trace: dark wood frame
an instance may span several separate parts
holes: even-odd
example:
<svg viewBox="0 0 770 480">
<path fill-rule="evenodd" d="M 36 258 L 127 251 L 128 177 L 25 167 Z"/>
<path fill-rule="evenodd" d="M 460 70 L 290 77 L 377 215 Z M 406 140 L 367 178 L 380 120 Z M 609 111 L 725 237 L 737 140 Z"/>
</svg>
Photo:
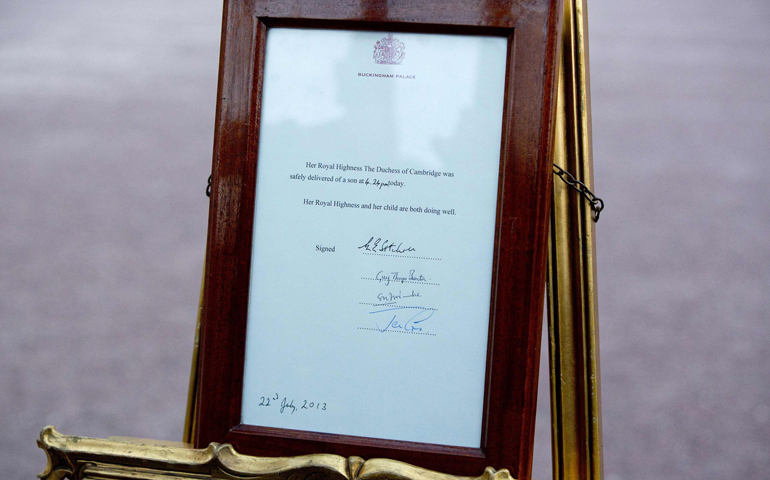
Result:
<svg viewBox="0 0 770 480">
<path fill-rule="evenodd" d="M 531 469 L 551 187 L 551 147 L 562 0 L 362 0 L 358 2 L 338 0 L 225 0 L 220 64 L 209 225 L 194 443 L 199 448 L 213 441 L 231 443 L 241 453 L 266 456 L 287 456 L 316 453 L 392 458 L 439 471 L 461 475 L 479 475 L 485 467 L 508 468 L 515 478 L 528 479 Z M 490 324 L 481 448 L 465 448 L 240 425 L 246 326 L 258 151 L 258 141 L 266 31 L 271 26 L 354 29 L 508 36 L 508 50 L 490 314 Z"/>
</svg>

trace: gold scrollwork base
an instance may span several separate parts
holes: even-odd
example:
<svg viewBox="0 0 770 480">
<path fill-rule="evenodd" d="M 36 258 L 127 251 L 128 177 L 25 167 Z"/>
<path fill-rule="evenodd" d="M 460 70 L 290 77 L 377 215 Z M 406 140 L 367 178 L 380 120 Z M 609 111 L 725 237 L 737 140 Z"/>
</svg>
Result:
<svg viewBox="0 0 770 480">
<path fill-rule="evenodd" d="M 345 458 L 337 455 L 319 454 L 294 457 L 253 457 L 237 453 L 231 445 L 211 443 L 206 449 L 198 449 L 61 435 L 51 425 L 41 431 L 38 446 L 46 452 L 48 461 L 45 471 L 37 476 L 43 480 L 60 480 L 67 478 L 74 480 L 182 480 L 214 479 L 237 480 L 462 480 L 514 480 L 506 469 L 497 471 L 488 466 L 480 477 L 461 477 L 440 473 L 390 459 L 373 459 L 365 461 L 359 457 Z"/>
</svg>

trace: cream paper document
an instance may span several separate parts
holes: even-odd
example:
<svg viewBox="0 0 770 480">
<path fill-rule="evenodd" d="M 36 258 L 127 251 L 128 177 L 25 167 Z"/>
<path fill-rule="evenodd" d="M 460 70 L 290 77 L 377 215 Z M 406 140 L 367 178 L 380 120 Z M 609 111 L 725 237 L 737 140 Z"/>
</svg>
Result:
<svg viewBox="0 0 770 480">
<path fill-rule="evenodd" d="M 251 425 L 467 447 L 480 447 L 489 321 L 493 249 L 499 171 L 507 40 L 500 37 L 277 28 L 268 30 L 259 143 L 255 215 L 241 422 Z"/>
</svg>

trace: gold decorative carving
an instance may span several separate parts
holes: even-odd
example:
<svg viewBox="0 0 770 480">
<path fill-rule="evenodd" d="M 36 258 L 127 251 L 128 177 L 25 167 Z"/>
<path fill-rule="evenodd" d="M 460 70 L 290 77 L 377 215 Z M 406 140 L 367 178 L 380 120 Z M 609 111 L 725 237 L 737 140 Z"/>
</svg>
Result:
<svg viewBox="0 0 770 480">
<path fill-rule="evenodd" d="M 237 453 L 231 445 L 211 443 L 206 449 L 196 449 L 156 444 L 67 436 L 58 433 L 53 426 L 42 429 L 37 445 L 47 453 L 48 463 L 45 469 L 38 477 L 44 480 L 150 480 L 202 480 L 206 479 L 245 480 L 514 480 L 506 469 L 497 471 L 488 466 L 480 477 L 460 477 L 441 473 L 389 459 L 372 459 L 366 461 L 359 457 L 345 458 L 337 455 L 319 454 L 294 457 L 252 457 Z"/>
</svg>

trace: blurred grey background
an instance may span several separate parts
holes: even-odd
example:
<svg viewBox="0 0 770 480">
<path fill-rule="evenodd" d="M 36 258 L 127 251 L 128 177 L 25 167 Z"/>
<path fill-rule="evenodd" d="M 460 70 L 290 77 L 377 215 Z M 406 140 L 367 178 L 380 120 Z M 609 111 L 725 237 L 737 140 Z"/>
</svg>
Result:
<svg viewBox="0 0 770 480">
<path fill-rule="evenodd" d="M 32 479 L 46 464 L 35 443 L 40 428 L 50 423 L 66 434 L 103 437 L 115 435 L 181 440 L 199 285 L 204 252 L 208 202 L 204 192 L 211 163 L 222 2 L 169 0 L 99 1 L 1 0 L 0 13 L 0 470 L 8 480 Z M 770 198 L 770 3 L 765 0 L 588 0 L 596 191 L 608 205 L 597 227 L 605 472 L 609 480 L 661 478 L 768 478 L 770 467 Z M 543 373 L 536 445 L 535 478 L 550 478 L 547 374 Z"/>
</svg>

